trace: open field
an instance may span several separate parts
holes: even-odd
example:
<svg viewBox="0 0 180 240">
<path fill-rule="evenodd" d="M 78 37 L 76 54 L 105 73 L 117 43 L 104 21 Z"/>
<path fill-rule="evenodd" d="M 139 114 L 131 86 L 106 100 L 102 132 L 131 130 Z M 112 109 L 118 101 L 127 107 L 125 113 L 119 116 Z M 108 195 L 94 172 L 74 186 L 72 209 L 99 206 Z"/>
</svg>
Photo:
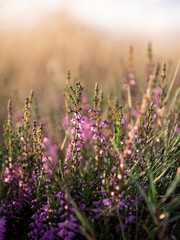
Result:
<svg viewBox="0 0 180 240">
<path fill-rule="evenodd" d="M 0 98 L 1 104 L 6 104 L 9 98 L 18 103 L 17 107 L 21 107 L 25 98 L 29 93 L 32 88 L 34 90 L 39 103 L 42 107 L 41 111 L 50 111 L 50 106 L 55 104 L 57 98 L 62 101 L 66 71 L 71 70 L 72 78 L 74 82 L 80 77 L 87 92 L 97 81 L 106 95 L 113 90 L 113 82 L 116 75 L 119 88 L 127 75 L 128 55 L 130 45 L 134 46 L 134 65 L 137 83 L 142 89 L 147 86 L 146 76 L 147 50 L 148 41 L 139 37 L 119 35 L 118 34 L 111 36 L 103 32 L 98 32 L 72 18 L 65 14 L 56 15 L 46 18 L 37 26 L 33 26 L 26 29 L 21 28 L 18 30 L 2 32 L 0 36 L 0 56 L 1 60 L 0 69 L 0 87 L 1 91 Z M 174 69 L 178 61 L 180 51 L 178 33 L 176 39 L 164 40 L 158 38 L 152 42 L 153 55 L 153 63 L 172 62 L 170 66 Z M 1 117 L 0 121 L 2 125 L 6 115 L 6 110 L 4 107 L 1 111 Z M 176 86 L 180 83 L 177 77 L 175 84 Z"/>
</svg>

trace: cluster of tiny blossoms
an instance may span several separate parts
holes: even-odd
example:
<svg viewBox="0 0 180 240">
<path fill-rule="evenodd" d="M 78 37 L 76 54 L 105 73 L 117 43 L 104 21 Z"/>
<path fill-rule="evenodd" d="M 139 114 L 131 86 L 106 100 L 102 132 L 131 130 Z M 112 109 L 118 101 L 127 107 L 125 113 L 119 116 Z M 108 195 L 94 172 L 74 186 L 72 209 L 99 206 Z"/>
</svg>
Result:
<svg viewBox="0 0 180 240">
<path fill-rule="evenodd" d="M 93 101 L 94 107 L 83 108 L 82 94 L 83 88 L 80 82 L 76 82 L 75 89 L 70 84 L 70 73 L 68 72 L 65 94 L 66 119 L 65 140 L 60 148 L 51 142 L 47 137 L 43 137 L 43 126 L 34 121 L 32 129 L 30 119 L 33 100 L 33 93 L 26 100 L 22 122 L 16 133 L 13 129 L 11 100 L 8 105 L 8 118 L 4 128 L 4 141 L 0 155 L 0 203 L 0 240 L 11 239 L 49 240 L 100 239 L 146 239 L 146 232 L 154 232 L 155 239 L 162 240 L 166 232 L 163 226 L 168 224 L 170 214 L 165 208 L 173 203 L 177 203 L 175 186 L 179 180 L 179 175 L 174 172 L 178 164 L 177 157 L 179 153 L 179 131 L 175 120 L 179 117 L 171 111 L 165 119 L 165 108 L 167 101 L 165 82 L 165 64 L 163 68 L 161 78 L 158 78 L 159 66 L 156 66 L 155 70 L 149 79 L 148 87 L 140 106 L 135 102 L 131 103 L 131 99 L 135 100 L 137 96 L 130 96 L 132 88 L 135 84 L 133 67 L 130 63 L 129 78 L 131 87 L 127 87 L 124 99 L 128 100 L 128 106 L 123 107 L 119 105 L 118 101 L 112 106 L 109 98 L 108 102 L 107 117 L 103 111 L 103 93 L 99 91 L 98 84 L 95 85 Z M 174 183 L 164 196 L 164 182 L 159 180 L 161 175 Z M 158 170 L 163 168 L 162 164 L 167 165 L 173 164 L 170 170 L 165 169 L 162 173 Z M 167 124 L 169 128 L 162 133 L 161 128 Z M 170 193 L 173 189 L 172 201 L 169 205 Z M 176 219 L 174 210 L 171 219 Z M 132 95 L 136 92 L 134 88 Z M 174 236 L 170 233 L 168 237 Z M 158 197 L 161 200 L 157 203 Z M 148 207 L 151 214 L 149 216 Z"/>
<path fill-rule="evenodd" d="M 74 117 L 71 121 L 73 127 L 71 131 L 72 137 L 71 143 L 69 146 L 66 157 L 65 162 L 66 165 L 68 164 L 72 157 L 72 161 L 71 164 L 73 170 L 75 169 L 75 165 L 80 165 L 82 161 L 82 157 L 80 153 L 81 153 L 82 147 L 84 143 L 84 137 L 83 133 L 85 128 L 84 126 L 85 122 L 85 117 L 82 117 L 80 113 L 81 112 L 74 112 Z M 64 168 L 66 169 L 68 167 Z"/>
</svg>

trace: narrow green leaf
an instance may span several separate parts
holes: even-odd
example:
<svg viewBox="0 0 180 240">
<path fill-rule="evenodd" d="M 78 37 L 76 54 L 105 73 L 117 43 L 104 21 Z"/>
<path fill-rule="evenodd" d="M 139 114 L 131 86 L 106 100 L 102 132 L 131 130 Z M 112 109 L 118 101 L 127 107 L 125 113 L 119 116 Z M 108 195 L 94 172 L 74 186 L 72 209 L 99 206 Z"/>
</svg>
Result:
<svg viewBox="0 0 180 240">
<path fill-rule="evenodd" d="M 149 209 L 152 217 L 155 219 L 155 213 L 156 209 L 155 205 L 151 202 L 149 200 L 147 195 L 143 189 L 132 174 L 130 174 L 130 178 L 131 177 L 133 181 L 136 185 L 138 189 L 145 201 L 147 206 Z"/>
<path fill-rule="evenodd" d="M 74 208 L 74 212 L 80 221 L 83 226 L 86 230 L 92 237 L 92 239 L 95 239 L 93 230 L 92 229 L 88 221 L 85 216 L 82 215 L 79 210 L 76 203 L 75 202 L 70 196 L 70 194 L 68 197 L 70 200 Z"/>
<path fill-rule="evenodd" d="M 128 83 L 128 105 L 131 110 L 132 108 L 132 99 L 131 94 L 130 85 Z"/>
<path fill-rule="evenodd" d="M 123 240 L 126 240 L 124 232 L 123 224 L 119 213 L 119 211 L 116 207 L 116 211 L 119 221 L 122 233 L 122 236 Z"/>
<path fill-rule="evenodd" d="M 150 240 L 151 238 L 153 240 L 154 238 L 152 234 L 152 233 L 144 223 L 143 227 L 147 234 Z"/>
<path fill-rule="evenodd" d="M 177 215 L 177 216 L 170 218 L 168 222 L 171 223 L 180 219 L 180 215 Z"/>
<path fill-rule="evenodd" d="M 115 144 L 118 149 L 119 147 L 119 132 L 118 125 L 117 114 L 116 112 L 114 117 L 115 123 L 114 122 L 115 131 Z"/>
<path fill-rule="evenodd" d="M 169 108 L 170 110 L 171 111 L 172 111 L 176 102 L 176 100 L 180 92 L 180 86 L 176 91 L 172 100 Z"/>
<path fill-rule="evenodd" d="M 170 184 L 165 194 L 162 199 L 162 202 L 165 202 L 170 195 L 174 192 L 176 188 L 180 183 L 180 173 L 178 170 L 178 173 L 176 175 L 174 179 Z"/>
<path fill-rule="evenodd" d="M 174 73 L 173 77 L 171 81 L 171 83 L 169 87 L 168 92 L 165 99 L 164 104 L 166 104 L 169 98 L 170 94 L 171 91 L 175 81 L 177 74 L 179 70 L 180 64 L 180 58 L 177 65 L 177 66 Z"/>
<path fill-rule="evenodd" d="M 151 198 L 154 204 L 155 202 L 156 204 L 156 187 L 154 183 L 154 178 L 153 173 L 151 168 L 151 166 L 148 170 L 149 181 L 150 185 Z"/>
<path fill-rule="evenodd" d="M 175 197 L 172 201 L 167 203 L 168 204 L 163 204 L 161 208 L 163 211 L 165 208 L 166 211 L 170 213 L 170 212 L 175 211 L 173 210 L 180 206 L 180 197 Z"/>
</svg>

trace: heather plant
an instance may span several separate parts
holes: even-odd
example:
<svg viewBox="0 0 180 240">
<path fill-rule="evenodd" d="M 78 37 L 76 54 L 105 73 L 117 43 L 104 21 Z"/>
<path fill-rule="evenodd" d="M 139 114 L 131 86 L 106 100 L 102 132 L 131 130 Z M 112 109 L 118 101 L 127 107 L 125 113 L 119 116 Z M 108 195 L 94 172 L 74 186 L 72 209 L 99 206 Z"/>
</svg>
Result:
<svg viewBox="0 0 180 240">
<path fill-rule="evenodd" d="M 8 101 L 8 116 L 4 128 L 4 138 L 0 150 L 0 240 L 7 239 L 86 239 L 90 240 L 101 239 L 178 239 L 180 226 L 180 172 L 179 167 L 180 151 L 179 92 L 179 87 L 172 97 L 171 92 L 179 67 L 179 62 L 172 78 L 167 71 L 166 63 L 154 65 L 151 46 L 149 44 L 148 51 L 147 77 L 148 82 L 147 88 L 141 102 L 140 100 L 133 63 L 133 49 L 130 47 L 128 74 L 126 80 L 126 86 L 120 91 L 123 96 L 114 96 L 112 92 L 106 99 L 96 82 L 92 101 L 88 101 L 84 93 L 82 84 L 78 81 L 75 85 L 71 84 L 71 76 L 68 70 L 65 87 L 65 108 L 63 136 L 64 140 L 57 144 L 48 136 L 48 132 L 38 120 L 32 122 L 31 118 L 35 103 L 33 90 L 26 100 L 22 119 L 16 127 L 13 121 L 12 101 Z"/>
</svg>

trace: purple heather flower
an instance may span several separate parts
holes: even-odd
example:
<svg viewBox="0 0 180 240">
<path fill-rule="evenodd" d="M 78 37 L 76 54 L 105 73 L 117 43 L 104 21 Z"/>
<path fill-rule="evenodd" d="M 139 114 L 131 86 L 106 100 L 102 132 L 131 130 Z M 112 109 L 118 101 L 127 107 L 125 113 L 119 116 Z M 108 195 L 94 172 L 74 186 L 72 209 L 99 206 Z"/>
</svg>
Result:
<svg viewBox="0 0 180 240">
<path fill-rule="evenodd" d="M 91 125 L 91 131 L 94 132 L 96 131 L 96 126 L 95 125 Z"/>
<path fill-rule="evenodd" d="M 93 137 L 94 140 L 97 140 L 98 139 L 98 135 L 96 134 L 94 134 Z"/>
<path fill-rule="evenodd" d="M 110 170 L 113 172 L 116 171 L 116 167 L 114 167 Z"/>
<path fill-rule="evenodd" d="M 6 224 L 6 219 L 7 218 L 3 217 L 1 218 L 0 219 L 0 240 L 3 240 L 4 239 L 4 235 L 6 230 L 5 226 Z"/>
<path fill-rule="evenodd" d="M 106 191 L 104 190 L 101 191 L 103 197 L 107 196 L 106 195 Z"/>
<path fill-rule="evenodd" d="M 72 154 L 72 150 L 70 148 L 67 152 L 67 156 L 71 156 Z"/>
<path fill-rule="evenodd" d="M 121 225 L 119 224 L 115 226 L 117 227 L 115 229 L 117 234 L 120 233 L 121 229 Z"/>
<path fill-rule="evenodd" d="M 138 110 L 134 109 L 132 109 L 132 116 L 136 117 L 139 113 Z"/>
<path fill-rule="evenodd" d="M 82 144 L 78 143 L 76 147 L 77 147 L 77 150 L 76 148 L 77 152 L 80 152 L 82 148 Z"/>
<path fill-rule="evenodd" d="M 101 204 L 101 200 L 97 201 L 93 201 L 93 205 L 97 207 L 95 208 L 99 208 L 99 207 Z"/>
<path fill-rule="evenodd" d="M 98 151 L 98 145 L 95 145 L 94 148 L 95 151 Z"/>
<path fill-rule="evenodd" d="M 87 120 L 84 116 L 83 118 L 82 116 L 81 123 L 85 123 L 86 119 Z"/>
<path fill-rule="evenodd" d="M 132 216 L 129 216 L 128 220 L 130 225 L 136 218 L 134 215 L 130 215 Z"/>
<path fill-rule="evenodd" d="M 112 205 L 111 199 L 109 198 L 107 198 L 103 200 L 103 202 L 104 206 L 108 206 L 108 207 Z"/>
<path fill-rule="evenodd" d="M 159 101 L 159 96 L 161 93 L 161 89 L 159 88 L 155 88 L 154 91 L 154 104 L 157 105 Z"/>
<path fill-rule="evenodd" d="M 75 124 L 76 126 L 77 120 L 73 118 L 71 121 L 74 126 Z"/>
<path fill-rule="evenodd" d="M 35 223 L 33 222 L 29 224 L 30 228 L 35 228 Z"/>
<path fill-rule="evenodd" d="M 121 201 L 117 206 L 118 209 L 121 210 L 124 208 L 125 204 L 125 200 L 124 199 L 122 200 Z"/>
<path fill-rule="evenodd" d="M 100 155 L 103 155 L 104 154 L 104 150 L 100 150 Z"/>
<path fill-rule="evenodd" d="M 45 240 L 50 240 L 48 239 L 54 240 L 55 238 L 54 233 L 52 231 L 48 231 L 44 233 L 42 238 L 40 239 Z"/>
<path fill-rule="evenodd" d="M 173 235 L 171 235 L 170 238 L 170 240 L 176 240 L 176 237 Z"/>
<path fill-rule="evenodd" d="M 65 220 L 64 225 L 65 226 L 70 227 L 68 228 L 74 229 L 78 226 L 77 225 L 75 222 L 69 220 Z M 76 219 L 75 220 L 76 222 Z"/>
<path fill-rule="evenodd" d="M 102 125 L 107 126 L 110 124 L 111 124 L 111 122 L 106 120 L 104 120 L 103 122 L 102 120 Z"/>
<path fill-rule="evenodd" d="M 109 184 L 110 182 L 111 187 L 113 185 L 114 181 L 114 179 L 110 179 Z"/>
<path fill-rule="evenodd" d="M 66 159 L 65 157 L 65 164 L 69 164 L 68 163 L 70 160 L 71 159 L 67 157 Z"/>
<path fill-rule="evenodd" d="M 32 219 L 35 220 L 39 219 L 38 218 L 38 215 L 36 213 L 32 215 Z"/>
<path fill-rule="evenodd" d="M 158 88 L 158 87 L 154 89 L 155 96 L 156 95 L 160 95 L 161 93 L 161 88 Z"/>
<path fill-rule="evenodd" d="M 49 147 L 49 151 L 53 159 L 57 159 L 57 149 L 56 145 L 52 145 L 50 146 Z"/>
<path fill-rule="evenodd" d="M 69 240 L 73 239 L 73 238 L 75 235 L 75 233 L 71 231 L 67 234 L 69 235 L 64 239 Z"/>
<path fill-rule="evenodd" d="M 59 236 L 64 239 L 64 238 L 67 234 L 68 232 L 66 228 L 62 228 L 58 233 L 58 237 Z M 59 223 L 58 226 L 60 226 Z M 63 223 L 63 225 L 64 225 L 64 224 Z"/>
<path fill-rule="evenodd" d="M 86 118 L 84 123 L 82 124 L 84 124 L 83 135 L 84 140 L 88 140 L 87 139 L 91 140 L 92 138 L 91 126 L 91 122 Z"/>
<path fill-rule="evenodd" d="M 58 197 L 56 198 L 62 199 L 63 198 L 64 200 L 65 194 L 61 191 L 59 192 L 58 192 L 56 196 Z"/>
<path fill-rule="evenodd" d="M 122 123 L 125 129 L 127 128 L 128 124 L 128 120 L 127 116 L 124 115 L 122 121 Z"/>
<path fill-rule="evenodd" d="M 78 112 L 79 113 L 74 113 L 75 118 L 79 120 L 82 118 L 80 113 Z"/>
<path fill-rule="evenodd" d="M 11 173 L 9 169 L 9 168 L 6 167 L 5 171 L 4 172 L 4 182 L 5 182 L 9 183 L 12 179 Z"/>
<path fill-rule="evenodd" d="M 177 136 L 178 135 L 180 131 L 180 128 L 177 128 L 176 131 Z"/>
<path fill-rule="evenodd" d="M 71 145 L 75 146 L 75 140 L 73 139 L 72 138 Z"/>
<path fill-rule="evenodd" d="M 101 140 L 100 138 L 101 143 L 105 144 L 106 146 L 106 134 L 104 133 L 101 134 Z"/>
</svg>

